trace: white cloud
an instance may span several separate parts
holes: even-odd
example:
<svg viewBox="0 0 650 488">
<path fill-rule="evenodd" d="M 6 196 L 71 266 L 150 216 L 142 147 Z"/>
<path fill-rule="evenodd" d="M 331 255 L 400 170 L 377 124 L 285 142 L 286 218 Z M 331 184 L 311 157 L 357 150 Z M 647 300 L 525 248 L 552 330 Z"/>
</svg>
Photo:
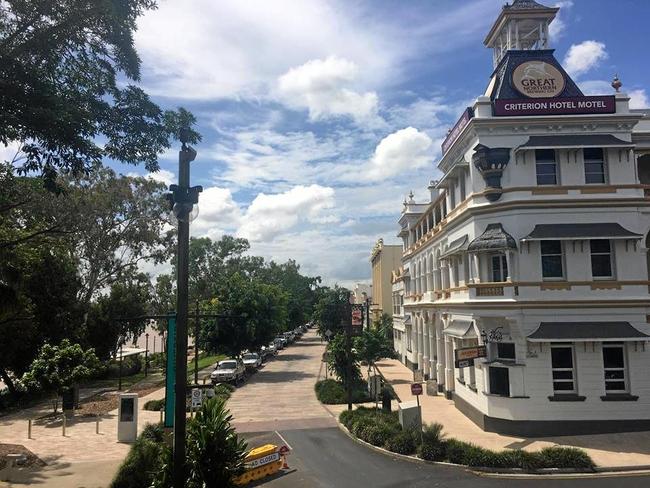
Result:
<svg viewBox="0 0 650 488">
<path fill-rule="evenodd" d="M 373 157 L 369 164 L 368 177 L 375 179 L 387 178 L 402 172 L 410 173 L 414 169 L 419 168 L 432 161 L 431 147 L 433 142 L 428 135 L 412 127 L 408 127 L 390 134 L 381 140 L 377 146 Z"/>
<path fill-rule="evenodd" d="M 160 170 L 156 172 L 152 172 L 147 175 L 148 178 L 161 182 L 168 186 L 176 182 L 176 175 L 171 171 L 163 169 L 158 169 Z"/>
<path fill-rule="evenodd" d="M 289 230 L 302 221 L 319 223 L 323 216 L 323 211 L 333 208 L 334 204 L 334 189 L 314 184 L 309 186 L 297 186 L 285 192 L 281 193 L 268 195 L 263 193 L 258 194 L 248 208 L 242 220 L 242 224 L 238 230 L 237 234 L 252 241 L 270 241 L 276 236 Z"/>
<path fill-rule="evenodd" d="M 387 39 L 381 29 L 358 21 L 358 7 L 346 3 L 343 8 L 334 1 L 310 0 L 275 0 L 271 2 L 264 0 L 192 0 L 191 7 L 185 2 L 162 0 L 157 10 L 148 12 L 139 20 L 135 39 L 138 51 L 143 59 L 143 83 L 149 92 L 155 95 L 190 99 L 251 98 L 264 97 L 280 75 L 290 68 L 301 64 L 310 59 L 320 59 L 332 55 L 344 56 L 363 68 L 363 78 L 370 83 L 380 83 L 393 74 L 395 61 L 403 47 Z"/>
<path fill-rule="evenodd" d="M 232 232 L 239 224 L 241 220 L 241 212 L 240 208 L 233 198 L 231 191 L 229 189 L 216 187 L 206 187 L 199 196 L 199 215 L 190 225 L 191 233 L 196 236 L 202 236 L 206 235 L 211 238 L 217 239 L 226 232 Z"/>
<path fill-rule="evenodd" d="M 583 81 L 579 81 L 577 82 L 580 88 L 585 95 L 597 95 L 610 94 L 613 90 L 611 83 L 603 80 L 587 80 Z"/>
<path fill-rule="evenodd" d="M 590 70 L 598 65 L 603 60 L 607 59 L 608 55 L 605 44 L 594 40 L 588 40 L 581 43 L 572 45 L 569 49 L 564 59 L 564 67 L 571 76 L 578 76 Z"/>
<path fill-rule="evenodd" d="M 628 94 L 630 98 L 629 105 L 631 109 L 645 109 L 650 107 L 650 101 L 646 92 L 644 89 L 637 89 L 635 90 L 629 90 Z"/>
<path fill-rule="evenodd" d="M 350 116 L 358 122 L 369 121 L 377 117 L 378 98 L 375 92 L 360 93 L 349 88 L 358 76 L 358 66 L 352 61 L 334 56 L 330 56 L 325 59 L 313 59 L 301 65 L 290 69 L 278 79 L 278 88 L 281 99 L 291 107 L 302 108 L 308 108 L 310 120 L 324 119 L 334 116 Z"/>
<path fill-rule="evenodd" d="M 25 156 L 20 150 L 22 146 L 19 142 L 10 142 L 6 145 L 0 142 L 0 162 L 18 162 Z"/>
<path fill-rule="evenodd" d="M 554 6 L 560 8 L 560 10 L 556 16 L 556 17 L 549 27 L 549 35 L 552 41 L 556 41 L 561 38 L 564 34 L 566 30 L 566 26 L 565 15 L 567 10 L 573 7 L 573 1 L 569 0 L 564 1 L 555 2 Z"/>
</svg>

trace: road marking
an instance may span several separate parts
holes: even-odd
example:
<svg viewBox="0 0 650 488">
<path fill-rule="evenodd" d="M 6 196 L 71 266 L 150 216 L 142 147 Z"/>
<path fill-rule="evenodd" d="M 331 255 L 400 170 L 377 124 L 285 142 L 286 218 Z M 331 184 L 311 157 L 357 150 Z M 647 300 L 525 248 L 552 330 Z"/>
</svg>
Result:
<svg viewBox="0 0 650 488">
<path fill-rule="evenodd" d="M 293 449 L 291 446 L 277 430 L 275 432 L 278 436 L 285 444 L 290 450 L 294 450 Z"/>
</svg>

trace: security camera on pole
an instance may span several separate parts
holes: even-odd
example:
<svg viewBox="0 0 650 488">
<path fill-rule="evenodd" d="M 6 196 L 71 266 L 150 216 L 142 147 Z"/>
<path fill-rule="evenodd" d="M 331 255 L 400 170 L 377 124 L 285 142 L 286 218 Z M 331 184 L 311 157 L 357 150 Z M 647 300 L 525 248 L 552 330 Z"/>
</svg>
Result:
<svg viewBox="0 0 650 488">
<path fill-rule="evenodd" d="M 180 138 L 182 145 L 179 155 L 179 185 L 170 185 L 171 194 L 167 198 L 173 204 L 172 211 L 178 222 L 177 283 L 176 332 L 177 330 L 176 353 L 174 423 L 173 454 L 173 487 L 182 488 L 185 484 L 185 452 L 186 414 L 187 350 L 188 316 L 188 272 L 189 250 L 189 232 L 190 214 L 193 208 L 198 202 L 199 193 L 203 190 L 201 186 L 190 187 L 190 163 L 196 158 L 197 152 L 188 144 L 190 136 L 190 128 L 182 128 L 180 132 Z"/>
</svg>

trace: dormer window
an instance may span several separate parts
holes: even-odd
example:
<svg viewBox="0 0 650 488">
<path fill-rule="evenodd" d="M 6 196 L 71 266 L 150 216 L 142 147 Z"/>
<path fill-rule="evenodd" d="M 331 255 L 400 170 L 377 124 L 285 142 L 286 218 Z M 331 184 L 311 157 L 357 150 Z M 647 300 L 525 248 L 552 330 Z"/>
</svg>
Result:
<svg viewBox="0 0 650 488">
<path fill-rule="evenodd" d="M 602 184 L 606 183 L 606 171 L 603 148 L 585 148 L 583 153 L 584 157 L 585 184 Z"/>
<path fill-rule="evenodd" d="M 558 174 L 555 149 L 538 149 L 535 151 L 536 161 L 536 177 L 538 185 L 558 185 Z"/>
</svg>

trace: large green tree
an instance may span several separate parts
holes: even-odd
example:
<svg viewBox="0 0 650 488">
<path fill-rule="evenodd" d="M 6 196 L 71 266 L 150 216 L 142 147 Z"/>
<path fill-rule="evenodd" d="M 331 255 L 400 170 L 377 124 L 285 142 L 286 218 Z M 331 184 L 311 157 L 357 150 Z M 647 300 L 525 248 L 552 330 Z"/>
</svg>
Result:
<svg viewBox="0 0 650 488">
<path fill-rule="evenodd" d="M 334 288 L 323 288 L 318 291 L 318 300 L 315 304 L 313 314 L 313 318 L 317 323 L 319 332 L 323 337 L 328 329 L 333 333 L 337 333 L 341 328 L 342 319 L 350 320 L 350 317 L 345 315 L 350 312 L 348 307 L 350 291 L 335 284 Z"/>
<path fill-rule="evenodd" d="M 162 110 L 135 84 L 140 78 L 140 60 L 134 46 L 134 34 L 139 16 L 157 6 L 154 0 L 7 0 L 0 3 L 0 143 L 19 142 L 22 150 L 19 159 L 14 162 L 23 172 L 41 172 L 50 188 L 54 188 L 57 171 L 66 170 L 78 175 L 87 172 L 107 158 L 131 164 L 144 163 L 148 170 L 158 169 L 157 155 L 170 145 L 170 138 L 178 132 L 181 126 L 193 123 L 195 118 L 185 110 Z M 201 138 L 193 130 L 190 135 L 192 142 Z"/>
</svg>

